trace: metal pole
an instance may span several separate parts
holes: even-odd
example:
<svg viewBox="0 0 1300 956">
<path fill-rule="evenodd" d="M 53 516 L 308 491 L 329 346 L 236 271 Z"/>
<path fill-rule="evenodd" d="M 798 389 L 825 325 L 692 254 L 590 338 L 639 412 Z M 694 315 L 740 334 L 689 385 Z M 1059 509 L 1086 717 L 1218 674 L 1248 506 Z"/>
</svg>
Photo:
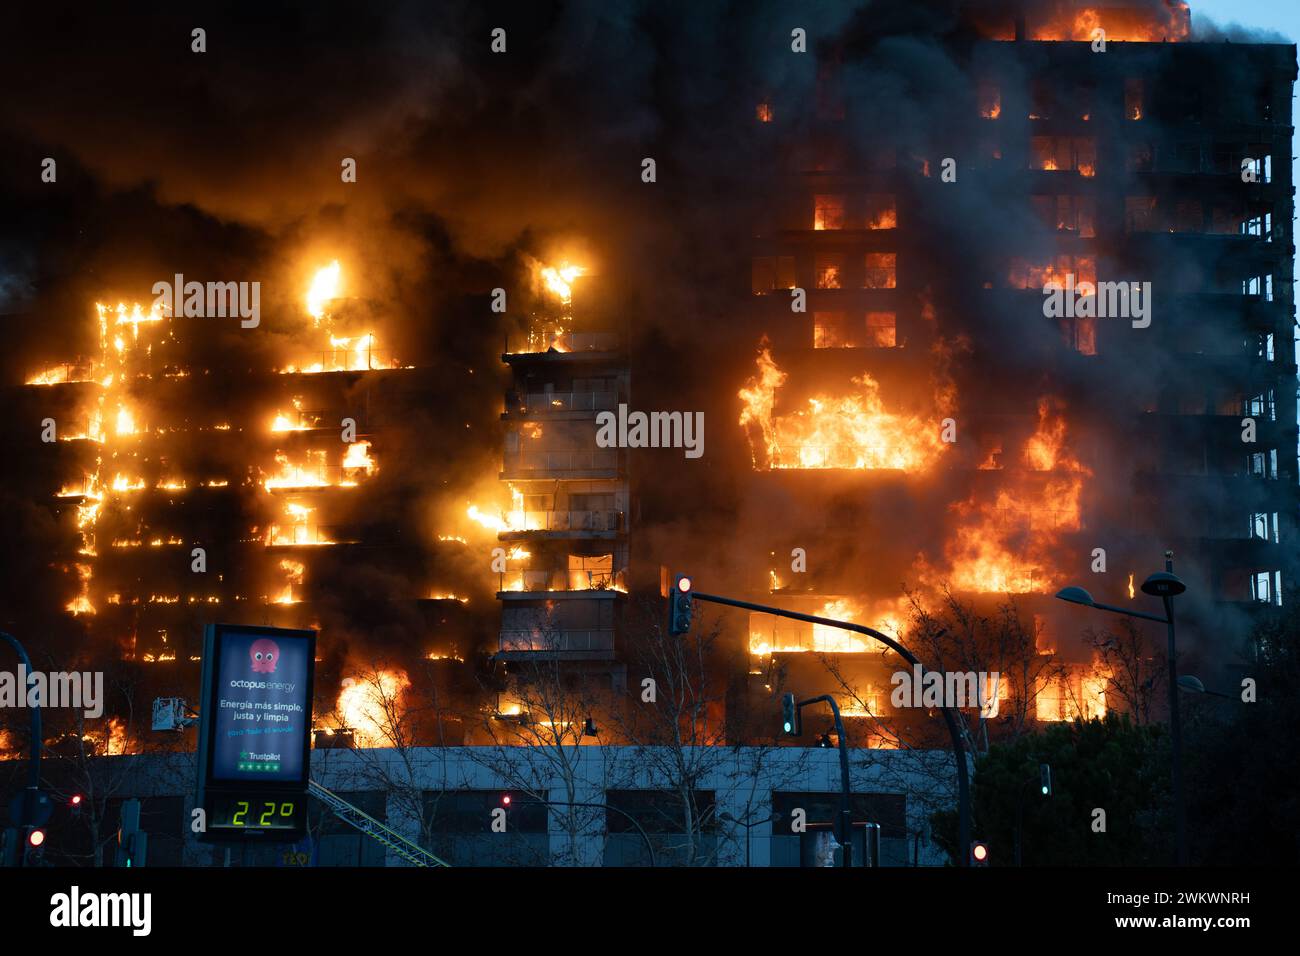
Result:
<svg viewBox="0 0 1300 956">
<path fill-rule="evenodd" d="M 919 659 L 901 644 L 876 630 L 862 625 L 809 615 L 769 606 L 697 592 L 692 592 L 693 599 L 771 614 L 777 616 L 851 631 L 869 636 L 885 644 L 914 666 L 923 667 Z M 949 706 L 942 706 L 942 712 L 952 741 L 958 781 L 959 825 L 958 849 L 954 855 L 956 866 L 969 866 L 969 851 L 971 839 L 971 814 L 969 776 L 963 739 L 953 711 Z"/>
<path fill-rule="evenodd" d="M 1189 865 L 1181 754 L 1181 734 L 1177 679 L 1175 625 L 1171 598 L 1164 595 L 1163 600 L 1167 620 L 1168 640 L 1168 669 L 1173 793 L 1178 866 Z"/>
<path fill-rule="evenodd" d="M 37 806 L 40 787 L 40 763 L 43 749 L 42 726 L 39 699 L 30 709 L 30 728 L 28 782 L 25 794 L 23 819 L 24 827 L 31 825 Z M 23 645 L 15 638 L 6 632 L 0 632 L 1 637 L 14 648 L 28 680 L 32 677 L 31 661 Z M 26 697 L 27 691 L 26 680 L 18 691 Z M 19 846 L 19 853 L 23 852 L 24 846 Z"/>
</svg>

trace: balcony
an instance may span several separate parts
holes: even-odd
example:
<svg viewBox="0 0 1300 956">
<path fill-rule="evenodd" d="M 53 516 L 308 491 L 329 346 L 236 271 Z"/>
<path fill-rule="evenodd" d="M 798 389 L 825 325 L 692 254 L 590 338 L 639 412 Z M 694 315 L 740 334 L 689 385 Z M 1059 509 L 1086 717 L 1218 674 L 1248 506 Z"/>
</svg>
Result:
<svg viewBox="0 0 1300 956">
<path fill-rule="evenodd" d="M 597 536 L 612 536 L 624 530 L 624 515 L 623 511 L 607 510 L 552 511 L 554 510 L 514 512 L 510 514 L 511 528 L 499 536 L 504 540 L 519 537 L 533 536 L 537 533 L 554 535 L 558 537 Z"/>
<path fill-rule="evenodd" d="M 518 479 L 548 477 L 616 477 L 620 466 L 619 449 L 603 449 L 547 451 L 543 450 L 528 450 L 506 455 L 503 464 L 502 479 Z"/>
<path fill-rule="evenodd" d="M 593 412 L 617 409 L 619 395 L 613 391 L 574 391 L 570 392 L 547 392 L 509 393 L 506 405 L 506 416 L 516 415 L 531 417 L 557 417 L 569 415 L 573 417 L 586 417 Z"/>
<path fill-rule="evenodd" d="M 573 659 L 613 659 L 615 632 L 613 628 L 547 630 L 535 629 L 503 629 L 500 633 L 499 656 L 508 660 L 522 660 L 545 655 L 561 655 Z"/>
<path fill-rule="evenodd" d="M 626 593 L 625 570 L 591 569 L 581 569 L 566 567 L 530 567 L 519 569 L 513 569 L 499 575 L 499 597 L 505 598 L 522 593 L 535 595 L 540 593 L 588 596 L 609 593 Z"/>
<path fill-rule="evenodd" d="M 543 328 L 526 331 L 514 332 L 507 335 L 504 347 L 504 356 L 507 360 L 512 356 L 545 355 L 548 359 L 572 357 L 582 358 L 593 353 L 610 353 L 618 351 L 621 345 L 621 337 L 617 332 L 605 331 L 573 332 L 558 328 Z"/>
</svg>

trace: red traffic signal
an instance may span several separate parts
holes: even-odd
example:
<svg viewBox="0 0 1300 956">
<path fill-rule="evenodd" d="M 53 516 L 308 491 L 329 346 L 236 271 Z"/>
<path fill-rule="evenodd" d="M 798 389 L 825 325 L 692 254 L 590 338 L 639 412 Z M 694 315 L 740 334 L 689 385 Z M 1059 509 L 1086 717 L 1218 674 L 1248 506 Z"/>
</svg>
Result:
<svg viewBox="0 0 1300 956">
<path fill-rule="evenodd" d="M 980 841 L 973 841 L 970 847 L 970 861 L 972 866 L 987 866 L 990 853 L 988 845 Z"/>
<path fill-rule="evenodd" d="M 511 795 L 507 794 L 502 795 L 501 802 L 503 806 L 508 806 L 511 802 Z"/>
<path fill-rule="evenodd" d="M 36 848 L 42 846 L 46 838 L 46 834 L 44 830 L 39 828 L 33 828 L 28 834 L 27 840 L 29 847 Z"/>
<path fill-rule="evenodd" d="M 83 798 L 81 794 L 75 794 L 70 797 L 68 802 L 70 807 L 77 808 L 82 804 Z"/>
<path fill-rule="evenodd" d="M 669 615 L 668 630 L 670 635 L 676 636 L 687 633 L 690 629 L 692 613 L 691 595 L 692 583 L 690 576 L 681 574 L 674 576 L 672 589 L 669 594 Z"/>
</svg>

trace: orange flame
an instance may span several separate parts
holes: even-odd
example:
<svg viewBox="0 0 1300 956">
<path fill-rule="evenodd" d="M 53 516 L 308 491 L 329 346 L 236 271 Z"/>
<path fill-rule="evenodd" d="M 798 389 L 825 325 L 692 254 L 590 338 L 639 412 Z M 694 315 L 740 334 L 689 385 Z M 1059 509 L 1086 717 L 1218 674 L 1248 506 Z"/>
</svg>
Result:
<svg viewBox="0 0 1300 956">
<path fill-rule="evenodd" d="M 776 392 L 788 378 L 773 361 L 770 351 L 765 345 L 757 358 L 758 373 L 737 394 L 744 404 L 738 423 L 748 432 L 755 468 L 821 469 L 825 468 L 923 470 L 933 464 L 945 449 L 936 423 L 885 409 L 878 384 L 868 373 L 851 380 L 859 391 L 845 396 L 820 396 L 809 399 L 807 407 L 785 416 L 774 415 Z"/>
</svg>

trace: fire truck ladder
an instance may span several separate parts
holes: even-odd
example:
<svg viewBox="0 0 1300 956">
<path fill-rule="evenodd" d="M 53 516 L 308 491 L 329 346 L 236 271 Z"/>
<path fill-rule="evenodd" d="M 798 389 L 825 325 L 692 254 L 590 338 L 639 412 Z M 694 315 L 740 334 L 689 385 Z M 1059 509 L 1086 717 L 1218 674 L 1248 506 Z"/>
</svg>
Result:
<svg viewBox="0 0 1300 956">
<path fill-rule="evenodd" d="M 380 843 L 414 866 L 423 867 L 437 866 L 448 867 L 448 863 L 397 833 L 356 807 L 314 781 L 309 781 L 309 792 L 328 807 L 334 815 L 360 832 Z"/>
</svg>

